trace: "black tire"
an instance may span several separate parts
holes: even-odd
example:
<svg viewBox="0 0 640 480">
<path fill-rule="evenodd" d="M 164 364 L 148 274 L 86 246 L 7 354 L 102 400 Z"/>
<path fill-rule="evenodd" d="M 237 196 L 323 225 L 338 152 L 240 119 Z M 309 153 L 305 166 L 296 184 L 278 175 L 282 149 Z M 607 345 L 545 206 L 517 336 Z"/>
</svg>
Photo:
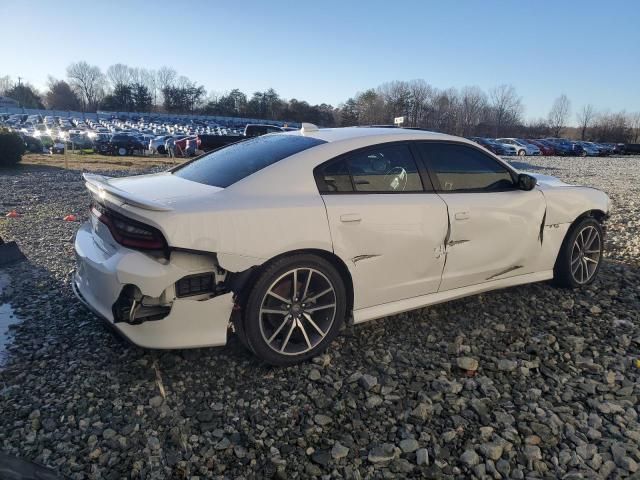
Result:
<svg viewBox="0 0 640 480">
<path fill-rule="evenodd" d="M 307 254 L 298 254 L 288 257 L 283 257 L 266 266 L 251 287 L 243 310 L 242 325 L 237 332 L 245 337 L 244 341 L 258 358 L 271 365 L 284 366 L 300 363 L 313 357 L 324 351 L 337 335 L 344 321 L 347 303 L 344 283 L 336 268 L 328 261 L 315 255 Z M 290 339 L 299 338 L 298 343 L 292 342 L 292 346 L 302 343 L 302 338 L 307 338 L 306 345 L 313 345 L 308 350 L 300 353 L 291 352 L 283 353 L 276 351 L 268 342 L 262 327 L 268 319 L 263 322 L 262 317 L 261 309 L 270 289 L 279 281 L 289 278 L 287 274 L 298 268 L 301 272 L 314 270 L 315 281 L 322 281 L 334 290 L 328 294 L 336 306 L 331 320 L 329 311 L 324 319 L 326 329 L 324 335 L 310 342 L 311 335 L 317 335 L 307 323 L 308 332 L 300 326 L 300 331 L 293 325 L 296 320 L 290 315 L 282 316 L 282 323 L 278 313 L 269 323 L 275 330 L 288 331 Z M 291 308 L 302 305 L 302 297 L 300 303 L 290 304 Z M 296 283 L 302 288 L 302 274 Z M 299 314 L 300 323 L 306 322 L 305 317 Z M 276 329 L 274 324 L 281 324 L 286 326 Z M 286 346 L 289 338 L 282 343 Z M 296 332 L 292 336 L 291 331 Z"/>
<path fill-rule="evenodd" d="M 522 149 L 518 151 L 518 156 L 524 156 L 526 155 L 526 151 L 523 149 Z"/>
<path fill-rule="evenodd" d="M 554 284 L 560 287 L 567 288 L 575 288 L 587 285 L 593 282 L 597 276 L 602 263 L 603 255 L 604 235 L 602 227 L 598 221 L 592 217 L 584 217 L 572 225 L 567 234 L 560 249 L 554 268 Z M 581 281 L 578 272 L 572 273 L 572 255 L 576 241 L 582 232 L 589 231 L 592 227 L 598 234 L 599 247 L 595 250 L 598 250 L 597 264 L 595 264 L 595 268 L 585 281 Z M 582 266 L 579 270 L 582 271 Z"/>
<path fill-rule="evenodd" d="M 115 151 L 116 151 L 117 155 L 122 156 L 126 156 L 129 154 L 129 150 L 125 147 L 117 147 Z"/>
<path fill-rule="evenodd" d="M 244 330 L 244 325 L 242 312 L 236 311 L 232 312 L 232 321 L 234 325 L 235 335 L 240 343 L 243 347 L 251 352 L 255 355 L 247 339 L 246 334 Z"/>
</svg>

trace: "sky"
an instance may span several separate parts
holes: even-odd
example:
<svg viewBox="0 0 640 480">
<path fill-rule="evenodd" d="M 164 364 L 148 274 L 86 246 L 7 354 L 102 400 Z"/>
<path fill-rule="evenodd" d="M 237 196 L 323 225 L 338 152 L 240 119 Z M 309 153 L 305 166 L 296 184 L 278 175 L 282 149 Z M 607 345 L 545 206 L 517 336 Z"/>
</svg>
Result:
<svg viewBox="0 0 640 480">
<path fill-rule="evenodd" d="M 204 86 L 208 92 L 222 93 L 236 87 L 248 94 L 273 87 L 282 97 L 336 105 L 360 92 L 392 80 L 409 80 L 421 78 L 438 88 L 478 86 L 486 91 L 500 84 L 513 84 L 524 102 L 526 119 L 546 117 L 555 98 L 564 93 L 572 102 L 572 116 L 588 102 L 603 111 L 640 111 L 640 4 L 637 0 L 579 1 L 493 1 L 381 1 L 287 0 L 197 1 L 73 0 L 54 1 L 0 0 L 0 11 L 2 39 L 0 43 L 0 76 L 18 77 L 44 90 L 49 75 L 64 79 L 67 65 L 82 59 L 104 70 L 115 62 L 152 69 L 166 65 Z"/>
</svg>

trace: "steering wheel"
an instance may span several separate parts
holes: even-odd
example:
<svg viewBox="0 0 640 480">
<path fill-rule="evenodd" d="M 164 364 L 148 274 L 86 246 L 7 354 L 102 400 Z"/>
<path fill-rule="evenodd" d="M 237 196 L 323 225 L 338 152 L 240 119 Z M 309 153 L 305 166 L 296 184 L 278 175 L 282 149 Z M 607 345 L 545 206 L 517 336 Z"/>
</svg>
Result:
<svg viewBox="0 0 640 480">
<path fill-rule="evenodd" d="M 403 167 L 397 166 L 387 171 L 384 178 L 385 184 L 388 184 L 393 190 L 397 190 L 404 191 L 406 187 L 408 180 L 408 176 L 406 171 Z"/>
</svg>

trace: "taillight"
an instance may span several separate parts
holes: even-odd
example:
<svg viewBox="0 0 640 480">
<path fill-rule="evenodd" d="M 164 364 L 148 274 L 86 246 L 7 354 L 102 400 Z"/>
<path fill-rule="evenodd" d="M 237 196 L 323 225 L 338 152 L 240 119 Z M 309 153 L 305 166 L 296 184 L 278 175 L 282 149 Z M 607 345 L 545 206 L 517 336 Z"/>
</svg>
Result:
<svg viewBox="0 0 640 480">
<path fill-rule="evenodd" d="M 99 204 L 95 203 L 91 206 L 92 213 L 97 217 L 99 221 L 106 225 L 114 239 L 120 244 L 124 246 L 136 249 L 153 250 L 165 250 L 167 246 L 166 241 L 160 231 L 155 228 L 127 217 L 119 214 Z"/>
</svg>

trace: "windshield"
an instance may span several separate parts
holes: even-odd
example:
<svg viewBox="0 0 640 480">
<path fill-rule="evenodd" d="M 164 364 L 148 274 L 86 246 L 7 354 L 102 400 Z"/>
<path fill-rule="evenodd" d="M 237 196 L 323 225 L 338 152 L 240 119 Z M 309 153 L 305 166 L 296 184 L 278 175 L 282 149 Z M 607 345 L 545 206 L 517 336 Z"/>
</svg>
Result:
<svg viewBox="0 0 640 480">
<path fill-rule="evenodd" d="M 235 143 L 207 154 L 174 170 L 175 175 L 188 180 L 213 186 L 225 188 L 260 170 L 285 158 L 310 148 L 327 142 L 318 139 L 300 136 L 276 134 L 258 137 Z"/>
</svg>

